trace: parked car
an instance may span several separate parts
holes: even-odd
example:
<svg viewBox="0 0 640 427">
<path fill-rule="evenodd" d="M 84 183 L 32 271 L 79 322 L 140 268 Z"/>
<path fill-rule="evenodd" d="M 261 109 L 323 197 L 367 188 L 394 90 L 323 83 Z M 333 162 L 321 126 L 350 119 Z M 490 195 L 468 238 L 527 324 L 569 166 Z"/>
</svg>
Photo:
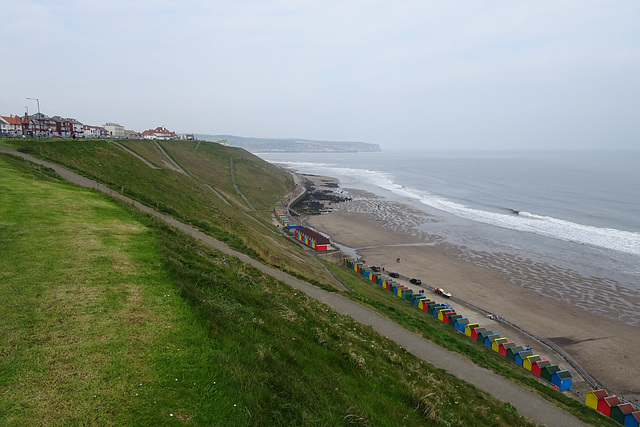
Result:
<svg viewBox="0 0 640 427">
<path fill-rule="evenodd" d="M 420 279 L 416 278 L 412 278 L 410 279 L 410 283 L 411 283 L 415 285 L 421 285 L 422 283 Z"/>
<path fill-rule="evenodd" d="M 377 266 L 372 266 L 370 267 L 372 271 L 376 272 L 380 272 L 381 270 L 381 268 Z"/>
<path fill-rule="evenodd" d="M 450 293 L 446 291 L 442 288 L 436 288 L 435 291 L 435 293 L 439 294 L 445 297 L 449 298 L 452 296 L 451 293 Z"/>
<path fill-rule="evenodd" d="M 397 278 L 399 277 L 399 273 L 395 272 L 390 272 L 388 273 L 390 277 Z"/>
</svg>

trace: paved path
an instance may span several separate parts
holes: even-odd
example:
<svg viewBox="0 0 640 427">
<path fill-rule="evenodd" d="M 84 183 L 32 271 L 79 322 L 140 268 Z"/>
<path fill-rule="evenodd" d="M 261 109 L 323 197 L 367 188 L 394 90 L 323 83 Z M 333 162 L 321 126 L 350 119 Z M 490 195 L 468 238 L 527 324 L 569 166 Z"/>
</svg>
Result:
<svg viewBox="0 0 640 427">
<path fill-rule="evenodd" d="M 355 320 L 371 327 L 382 335 L 394 341 L 413 354 L 431 363 L 436 367 L 441 368 L 503 401 L 510 403 L 521 413 L 541 424 L 566 427 L 577 426 L 586 426 L 581 421 L 547 401 L 535 393 L 504 378 L 474 364 L 468 359 L 454 352 L 449 351 L 413 333 L 375 312 L 335 293 L 331 293 L 299 280 L 283 272 L 264 265 L 193 228 L 124 196 L 102 185 L 59 166 L 1 146 L 0 152 L 12 154 L 53 169 L 64 179 L 76 184 L 103 192 L 134 206 L 142 211 L 161 219 L 178 229 L 222 252 L 236 257 L 259 270 L 283 282 L 315 299 L 328 305 L 340 313 L 350 316 Z"/>
</svg>

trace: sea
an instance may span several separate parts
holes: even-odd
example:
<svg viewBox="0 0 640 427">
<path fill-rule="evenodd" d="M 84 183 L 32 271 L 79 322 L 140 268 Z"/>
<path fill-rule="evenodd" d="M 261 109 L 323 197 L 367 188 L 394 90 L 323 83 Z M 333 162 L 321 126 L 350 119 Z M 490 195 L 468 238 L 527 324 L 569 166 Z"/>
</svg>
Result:
<svg viewBox="0 0 640 427">
<path fill-rule="evenodd" d="M 437 237 L 442 241 L 462 249 L 468 261 L 510 272 L 513 283 L 631 325 L 640 325 L 640 151 L 385 151 L 353 153 L 255 153 L 265 160 L 302 173 L 334 177 L 340 181 L 340 188 L 335 191 L 348 195 L 348 189 L 364 190 L 382 200 L 399 204 L 424 213 L 417 224 L 413 215 L 412 232 Z M 386 220 L 391 228 L 402 228 L 403 216 Z M 555 286 L 540 286 L 541 278 L 547 277 Z"/>
</svg>

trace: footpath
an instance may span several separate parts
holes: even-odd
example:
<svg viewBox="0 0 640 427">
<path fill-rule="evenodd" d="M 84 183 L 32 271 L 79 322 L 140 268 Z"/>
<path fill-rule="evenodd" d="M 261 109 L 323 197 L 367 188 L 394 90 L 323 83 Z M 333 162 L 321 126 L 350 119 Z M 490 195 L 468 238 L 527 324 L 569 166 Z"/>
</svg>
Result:
<svg viewBox="0 0 640 427">
<path fill-rule="evenodd" d="M 587 425 L 530 390 L 476 365 L 468 359 L 454 352 L 449 351 L 407 330 L 374 311 L 335 293 L 328 292 L 300 280 L 281 271 L 274 269 L 230 248 L 225 244 L 186 224 L 182 223 L 167 215 L 160 213 L 101 184 L 70 171 L 60 166 L 0 145 L 0 152 L 14 155 L 52 169 L 65 180 L 78 185 L 100 191 L 133 206 L 146 213 L 162 220 L 183 232 L 226 254 L 233 256 L 261 271 L 279 280 L 317 300 L 326 304 L 341 314 L 350 316 L 361 324 L 370 326 L 380 334 L 392 340 L 414 355 L 451 374 L 472 384 L 497 398 L 514 406 L 518 412 L 543 425 L 569 427 Z"/>
</svg>

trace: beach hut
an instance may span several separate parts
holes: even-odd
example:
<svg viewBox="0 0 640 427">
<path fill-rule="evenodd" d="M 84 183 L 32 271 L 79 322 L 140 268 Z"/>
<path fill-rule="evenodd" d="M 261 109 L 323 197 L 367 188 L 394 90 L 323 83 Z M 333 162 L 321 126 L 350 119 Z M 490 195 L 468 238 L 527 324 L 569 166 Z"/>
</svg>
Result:
<svg viewBox="0 0 640 427">
<path fill-rule="evenodd" d="M 526 350 L 516 353 L 514 356 L 514 362 L 519 365 L 522 366 L 525 358 L 534 354 L 531 350 Z"/>
<path fill-rule="evenodd" d="M 487 336 L 496 334 L 491 330 L 487 330 L 486 327 L 484 331 L 479 331 L 477 334 L 477 341 L 482 344 L 484 345 L 485 339 Z"/>
<path fill-rule="evenodd" d="M 552 366 L 550 361 L 545 359 L 546 360 L 541 360 L 533 363 L 532 366 L 531 372 L 537 376 L 541 376 L 542 370 L 544 368 L 548 366 Z"/>
<path fill-rule="evenodd" d="M 597 410 L 600 401 L 609 396 L 607 391 L 603 389 L 598 390 L 588 391 L 585 398 L 585 405 L 595 410 Z"/>
<path fill-rule="evenodd" d="M 469 323 L 465 325 L 465 334 L 470 337 L 472 336 L 472 333 L 474 329 L 480 327 L 478 323 Z"/>
<path fill-rule="evenodd" d="M 452 315 L 456 315 L 457 313 L 452 309 L 451 309 L 447 312 L 445 312 L 444 311 L 442 320 L 443 322 L 448 324 L 449 322 L 449 316 Z"/>
<path fill-rule="evenodd" d="M 630 414 L 625 414 L 624 420 L 624 424 L 622 424 L 626 427 L 640 427 L 640 411 L 635 411 L 637 412 L 633 412 Z"/>
<path fill-rule="evenodd" d="M 430 314 L 434 316 L 434 317 L 438 317 L 438 311 L 442 309 L 446 309 L 446 307 L 440 304 L 435 304 L 437 305 L 432 306 L 430 310 Z"/>
<path fill-rule="evenodd" d="M 506 357 L 512 361 L 515 361 L 515 355 L 521 351 L 525 351 L 526 349 L 522 346 L 514 346 L 507 349 Z"/>
<path fill-rule="evenodd" d="M 418 307 L 422 310 L 424 311 L 428 311 L 428 303 L 433 301 L 431 299 L 427 297 L 422 297 L 424 298 L 420 303 Z"/>
<path fill-rule="evenodd" d="M 599 402 L 597 410 L 606 416 L 610 416 L 612 408 L 623 403 L 618 396 L 605 397 L 605 398 Z"/>
<path fill-rule="evenodd" d="M 502 337 L 493 341 L 492 346 L 492 350 L 498 353 L 499 353 L 500 344 L 507 342 L 508 342 L 508 339 L 503 337 Z"/>
<path fill-rule="evenodd" d="M 492 348 L 493 341 L 496 339 L 500 338 L 500 335 L 496 333 L 493 334 L 485 336 L 483 344 L 487 347 L 490 348 Z"/>
<path fill-rule="evenodd" d="M 561 370 L 552 374 L 551 379 L 552 384 L 557 387 L 560 391 L 569 390 L 571 389 L 572 381 L 572 377 L 569 371 L 565 370 Z"/>
<path fill-rule="evenodd" d="M 465 333 L 466 327 L 469 323 L 469 319 L 462 317 L 457 319 L 454 322 L 454 328 L 455 328 L 462 333 Z"/>
<path fill-rule="evenodd" d="M 439 310 L 438 309 L 438 314 L 437 316 L 438 320 L 443 321 L 444 321 L 444 315 L 449 312 L 451 312 L 453 311 L 449 308 L 443 308 Z"/>
<path fill-rule="evenodd" d="M 427 308 L 424 310 L 430 314 L 432 314 L 434 307 L 441 305 L 434 301 L 431 301 L 427 303 Z"/>
<path fill-rule="evenodd" d="M 455 321 L 458 319 L 463 317 L 463 316 L 459 314 L 455 314 L 447 313 L 448 324 L 452 327 L 455 327 Z"/>
<path fill-rule="evenodd" d="M 508 342 L 500 343 L 499 346 L 499 352 L 502 356 L 507 357 L 507 354 L 508 348 L 515 347 L 516 345 L 515 343 L 511 341 L 506 341 Z"/>
<path fill-rule="evenodd" d="M 477 341 L 478 339 L 478 334 L 487 330 L 486 329 L 485 327 L 477 327 L 471 330 L 471 338 Z"/>
<path fill-rule="evenodd" d="M 427 298 L 421 295 L 415 295 L 413 301 L 413 305 L 421 308 L 422 302 L 422 301 Z"/>
<path fill-rule="evenodd" d="M 533 355 L 526 357 L 523 361 L 523 362 L 522 366 L 526 369 L 530 371 L 532 370 L 532 367 L 533 363 L 542 360 L 541 356 L 537 355 Z"/>
<path fill-rule="evenodd" d="M 550 365 L 542 368 L 541 367 L 541 372 L 540 377 L 548 381 L 549 382 L 551 382 L 551 378 L 552 374 L 561 370 L 558 365 Z"/>
<path fill-rule="evenodd" d="M 414 298 L 414 294 L 412 290 L 411 289 L 407 289 L 402 292 L 402 298 L 409 302 L 412 302 Z"/>
</svg>

